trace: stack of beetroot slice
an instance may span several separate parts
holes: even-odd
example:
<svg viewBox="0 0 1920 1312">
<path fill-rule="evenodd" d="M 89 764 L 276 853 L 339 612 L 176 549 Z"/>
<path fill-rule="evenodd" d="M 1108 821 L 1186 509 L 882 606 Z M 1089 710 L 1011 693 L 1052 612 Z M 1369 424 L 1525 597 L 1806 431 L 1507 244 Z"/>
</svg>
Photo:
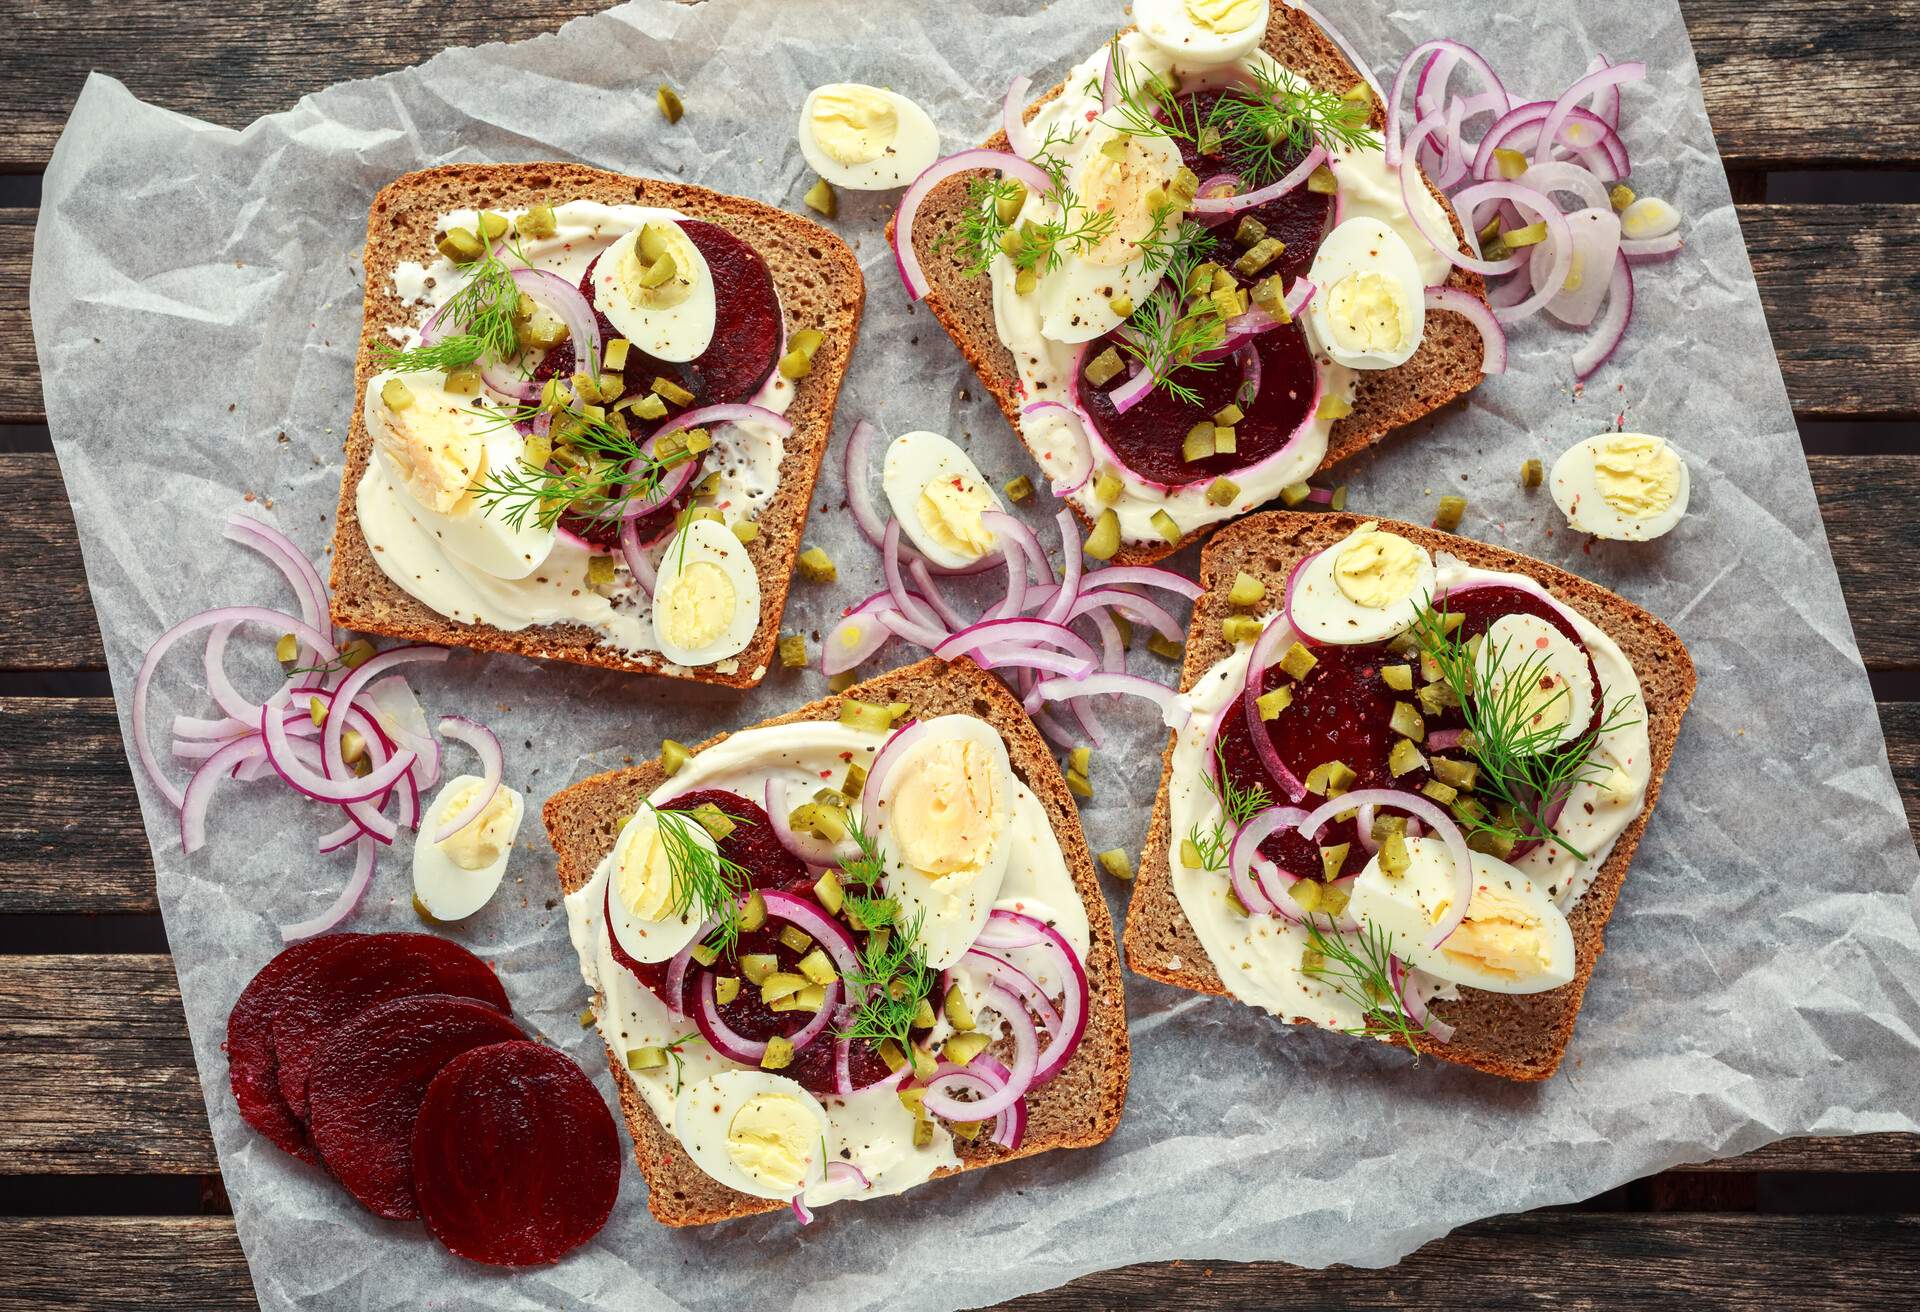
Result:
<svg viewBox="0 0 1920 1312">
<path fill-rule="evenodd" d="M 369 1211 L 386 1219 L 420 1219 L 449 1250 L 475 1261 L 512 1266 L 551 1263 L 598 1232 L 612 1210 L 621 1168 L 613 1118 L 589 1080 L 565 1054 L 525 1038 L 490 967 L 463 947 L 425 933 L 331 934 L 293 944 L 267 964 L 244 990 L 230 1014 L 227 1043 L 232 1087 L 243 1118 L 283 1150 L 324 1167 Z"/>
</svg>

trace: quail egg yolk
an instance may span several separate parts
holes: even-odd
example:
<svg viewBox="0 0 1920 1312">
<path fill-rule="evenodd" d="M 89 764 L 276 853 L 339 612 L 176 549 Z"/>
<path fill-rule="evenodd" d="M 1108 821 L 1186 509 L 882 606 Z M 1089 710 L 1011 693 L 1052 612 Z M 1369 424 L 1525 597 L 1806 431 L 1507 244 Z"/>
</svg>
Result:
<svg viewBox="0 0 1920 1312">
<path fill-rule="evenodd" d="M 500 787 L 479 815 L 438 845 L 453 864 L 464 870 L 475 871 L 484 869 L 498 861 L 505 848 L 513 807 L 513 796 L 509 790 Z M 443 814 L 456 817 L 485 785 L 476 780 L 448 799 L 443 808 Z"/>
<path fill-rule="evenodd" d="M 1405 599 L 1415 587 L 1422 566 L 1422 557 L 1418 549 L 1405 539 L 1394 534 L 1377 531 L 1362 531 L 1354 535 L 1334 562 L 1333 576 L 1338 589 L 1356 605 L 1379 610 Z"/>
<path fill-rule="evenodd" d="M 1392 353 L 1403 345 L 1403 309 L 1399 287 L 1393 279 L 1374 271 L 1351 274 L 1335 283 L 1329 291 L 1327 318 L 1335 345 L 1343 351 Z"/>
<path fill-rule="evenodd" d="M 869 163 L 885 154 L 899 130 L 898 112 L 892 102 L 882 91 L 856 84 L 841 84 L 816 94 L 811 113 L 811 134 L 823 152 L 839 164 L 853 166 Z"/>
<path fill-rule="evenodd" d="M 1601 443 L 1594 457 L 1595 482 L 1606 503 L 1622 515 L 1642 519 L 1658 514 L 1672 505 L 1679 491 L 1680 460 L 1661 438 L 1639 434 L 1615 434 Z"/>
<path fill-rule="evenodd" d="M 675 223 L 657 221 L 645 223 L 624 251 L 617 272 L 621 289 L 629 303 L 637 307 L 658 310 L 671 308 L 685 301 L 692 292 L 695 272 L 700 266 L 700 258 L 691 241 Z"/>
<path fill-rule="evenodd" d="M 660 920 L 672 908 L 676 888 L 669 853 L 657 826 L 637 826 L 620 851 L 614 877 L 614 891 L 631 915 L 642 920 Z"/>
<path fill-rule="evenodd" d="M 900 855 L 909 867 L 935 878 L 981 866 L 992 846 L 994 818 L 999 800 L 994 794 L 992 757 L 980 744 L 964 739 L 945 739 L 932 744 L 899 768 L 903 776 L 890 805 Z"/>
<path fill-rule="evenodd" d="M 1440 949 L 1446 956 L 1489 973 L 1514 977 L 1532 975 L 1552 967 L 1542 921 L 1525 903 L 1505 890 L 1483 885 L 1475 890 L 1466 918 L 1449 935 Z"/>
<path fill-rule="evenodd" d="M 1266 7 L 1261 0 L 1186 0 L 1186 10 L 1196 24 L 1208 30 L 1222 34 L 1244 30 L 1262 18 Z"/>
<path fill-rule="evenodd" d="M 469 491 L 484 476 L 486 459 L 483 436 L 464 420 L 451 396 L 421 391 L 413 403 L 400 411 L 387 406 L 385 427 L 378 443 L 396 467 L 407 490 L 422 506 L 441 514 L 452 514 L 467 499 Z"/>
<path fill-rule="evenodd" d="M 658 618 L 671 642 L 683 649 L 698 649 L 714 643 L 729 626 L 735 609 L 737 594 L 733 583 L 723 568 L 712 561 L 701 560 L 689 563 L 680 573 L 675 585 L 662 604 Z"/>
<path fill-rule="evenodd" d="M 983 524 L 982 513 L 995 507 L 984 486 L 960 475 L 950 475 L 933 480 L 924 486 L 917 501 L 917 508 L 922 526 L 932 540 L 948 550 L 974 559 L 984 555 L 994 544 L 994 534 Z"/>
<path fill-rule="evenodd" d="M 797 1193 L 804 1187 L 811 1167 L 811 1149 L 818 1134 L 818 1123 L 796 1099 L 782 1094 L 760 1093 L 747 1100 L 737 1111 L 728 1126 L 726 1148 L 729 1158 L 742 1170 L 767 1185 Z"/>
</svg>

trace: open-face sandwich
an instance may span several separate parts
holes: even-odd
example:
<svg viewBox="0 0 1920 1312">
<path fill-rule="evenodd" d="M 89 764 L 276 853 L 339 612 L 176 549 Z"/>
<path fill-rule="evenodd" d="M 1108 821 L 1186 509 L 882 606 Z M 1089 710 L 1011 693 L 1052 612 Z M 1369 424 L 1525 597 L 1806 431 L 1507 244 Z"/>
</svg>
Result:
<svg viewBox="0 0 1920 1312">
<path fill-rule="evenodd" d="M 406 175 L 382 190 L 369 212 L 365 314 L 332 565 L 334 621 L 360 631 L 746 687 L 768 669 L 811 493 L 865 298 L 859 266 L 842 241 L 812 223 L 768 206 L 690 186 L 564 164 L 448 166 Z"/>
<path fill-rule="evenodd" d="M 1160 559 L 1191 538 L 1278 496 L 1293 505 L 1310 495 L 1307 477 L 1460 396 L 1480 381 L 1486 345 L 1467 313 L 1487 314 L 1480 276 L 1453 267 L 1440 246 L 1464 240 L 1456 217 L 1412 156 L 1394 168 L 1382 152 L 1386 115 L 1375 91 L 1326 33 L 1298 9 L 1265 0 L 1138 0 L 1138 26 L 1109 41 L 1030 107 L 1024 78 L 1009 89 L 1003 130 L 982 149 L 957 153 L 929 168 L 904 197 L 891 234 L 910 293 L 925 298 L 1012 423 L 1051 486 L 1091 528 L 1089 554 L 1131 563 Z"/>
<path fill-rule="evenodd" d="M 544 807 L 573 938 L 655 1217 L 670 1225 L 696 1225 L 790 1206 L 804 1224 L 820 1204 L 888 1196 L 938 1177 L 1056 1148 L 1093 1146 L 1113 1133 L 1125 1094 L 1130 1063 L 1116 947 L 1070 794 L 1040 735 L 1004 686 L 967 661 L 927 660 L 690 750 L 669 742 L 658 761 L 589 778 L 558 793 Z"/>
<path fill-rule="evenodd" d="M 1517 1080 L 1547 1079 L 1562 1059 L 1624 877 L 1659 792 L 1694 685 L 1693 665 L 1675 633 L 1643 610 L 1565 571 L 1502 549 L 1397 522 L 1276 512 L 1250 517 L 1215 535 L 1206 547 L 1181 684 L 1189 716 L 1171 739 L 1126 927 L 1129 966 L 1140 974 L 1199 991 L 1232 996 L 1290 1021 L 1376 1037 Z"/>
</svg>

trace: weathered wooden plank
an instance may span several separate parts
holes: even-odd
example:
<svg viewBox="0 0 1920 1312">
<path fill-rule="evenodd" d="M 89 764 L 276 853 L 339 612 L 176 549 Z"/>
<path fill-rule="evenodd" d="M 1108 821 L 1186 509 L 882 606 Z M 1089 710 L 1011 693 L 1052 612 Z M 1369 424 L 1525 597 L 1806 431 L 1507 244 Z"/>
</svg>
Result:
<svg viewBox="0 0 1920 1312">
<path fill-rule="evenodd" d="M 1896 205 L 1748 205 L 1739 207 L 1739 216 L 1780 363 L 1796 413 L 1805 416 L 1911 416 L 1920 412 L 1920 249 L 1920 207 Z"/>
<path fill-rule="evenodd" d="M 1803 417 L 1913 416 L 1920 413 L 1920 225 L 1920 206 L 1882 205 L 1847 206 L 1746 204 L 1738 210 L 1792 403 Z M 33 360 L 26 306 L 32 211 L 0 210 L 0 341 L 9 347 L 16 362 Z M 45 422 L 37 370 L 21 367 L 0 373 L 0 421 Z"/>
<path fill-rule="evenodd" d="M 0 698 L 0 819 L 0 914 L 149 913 L 157 910 L 151 860 L 111 698 Z"/>
<path fill-rule="evenodd" d="M 29 308 L 29 286 L 32 241 L 37 210 L 0 207 L 0 341 L 8 352 L 9 367 L 0 373 L 0 422 L 43 422 L 44 410 L 34 349 Z M 5 54 L 0 52 L 0 66 L 5 63 Z"/>
<path fill-rule="evenodd" d="M 171 959 L 163 955 L 0 956 L 0 1074 L 0 1174 L 193 1174 L 217 1169 Z"/>
<path fill-rule="evenodd" d="M 11 127 L 0 147 L 0 171 L 31 171 L 43 167 L 88 70 L 96 68 L 121 78 L 142 98 L 234 128 L 340 80 L 375 74 L 420 61 L 445 47 L 528 37 L 555 29 L 568 18 L 604 7 L 598 0 L 469 0 L 397 6 L 257 0 L 223 6 L 181 6 L 166 0 L 84 0 L 80 3 L 24 6 L 13 24 L 15 38 L 0 53 L 0 119 Z M 1719 146 L 1730 167 L 1781 167 L 1854 161 L 1899 164 L 1920 160 L 1920 122 L 1910 90 L 1910 70 L 1920 54 L 1920 5 L 1913 0 L 1808 0 L 1792 5 L 1757 6 L 1742 0 L 1682 0 Z M 1754 110 L 1756 90 L 1778 87 L 1790 60 L 1793 94 L 1770 97 L 1765 114 Z M 1872 125 L 1872 131 L 1836 132 L 1835 120 Z"/>
<path fill-rule="evenodd" d="M 1069 1285 L 1002 1305 L 1023 1312 L 1076 1312 L 1136 1307 L 1164 1312 L 1472 1306 L 1485 1309 L 1592 1309 L 1660 1304 L 1707 1309 L 1793 1308 L 1819 1312 L 1904 1306 L 1920 1273 L 1920 1218 L 1693 1214 L 1541 1213 L 1477 1223 L 1433 1243 L 1391 1269 L 1307 1272 L 1277 1264 L 1157 1263 L 1090 1275 Z M 41 1312 L 50 1306 L 85 1306 L 95 1312 L 143 1312 L 173 1305 L 211 1312 L 256 1307 L 231 1217 L 62 1217 L 0 1219 L 0 1312 Z M 394 1234 L 394 1261 L 405 1261 L 411 1245 L 431 1243 L 421 1235 Z"/>
<path fill-rule="evenodd" d="M 0 670 L 103 668 L 104 657 L 67 494 L 53 454 L 44 452 L 0 453 L 0 481 L 13 495 L 14 512 L 0 517 L 0 576 L 8 580 L 5 623 L 0 623 Z M 29 340 L 0 337 L 5 346 L 32 354 Z"/>
<path fill-rule="evenodd" d="M 171 960 L 157 954 L 92 954 L 51 956 L 0 956 L 0 1029 L 9 1039 L 0 1049 L 0 1175 L 199 1174 L 216 1168 Z M 1920 1136 L 1884 1135 L 1787 1141 L 1726 1161 L 1683 1168 L 1675 1174 L 1780 1172 L 1920 1173 Z"/>
</svg>

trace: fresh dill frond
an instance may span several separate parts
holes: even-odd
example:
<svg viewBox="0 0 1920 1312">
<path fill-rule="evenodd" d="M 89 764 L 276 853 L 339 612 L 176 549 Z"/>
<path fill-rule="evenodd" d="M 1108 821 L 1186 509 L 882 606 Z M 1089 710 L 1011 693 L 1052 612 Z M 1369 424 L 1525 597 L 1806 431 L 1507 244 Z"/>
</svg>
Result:
<svg viewBox="0 0 1920 1312">
<path fill-rule="evenodd" d="M 1429 1037 L 1425 1026 L 1412 1020 L 1392 979 L 1392 935 L 1367 922 L 1356 935 L 1357 947 L 1344 935 L 1318 924 L 1320 917 L 1309 917 L 1307 954 L 1303 972 L 1332 986 L 1336 992 L 1362 1010 L 1363 1023 L 1344 1032 L 1361 1037 L 1386 1038 L 1405 1046 L 1418 1057 L 1420 1049 L 1416 1040 Z"/>
<path fill-rule="evenodd" d="M 1380 141 L 1370 125 L 1371 103 L 1343 98 L 1339 93 L 1318 89 L 1257 66 L 1251 69 L 1254 86 L 1229 90 L 1213 105 L 1204 127 L 1219 136 L 1219 154 L 1240 173 L 1244 190 L 1253 190 L 1282 178 L 1315 143 L 1331 151 L 1380 148 Z"/>
<path fill-rule="evenodd" d="M 683 1083 L 684 1069 L 684 1058 L 680 1049 L 687 1043 L 697 1041 L 704 1041 L 704 1037 L 696 1030 L 672 1040 L 663 1048 L 674 1065 L 674 1096 L 678 1096 Z"/>
<path fill-rule="evenodd" d="M 569 409 L 553 413 L 552 430 L 557 436 L 548 465 L 535 466 L 521 460 L 490 467 L 474 492 L 484 514 L 498 517 L 515 529 L 523 527 L 530 515 L 543 530 L 549 528 L 569 509 L 596 523 L 617 523 L 629 502 L 654 496 L 667 472 L 698 456 L 684 446 L 661 458 L 648 454 L 613 412 L 599 417 Z M 490 428 L 531 423 L 543 413 L 538 405 L 489 409 Z"/>
<path fill-rule="evenodd" d="M 1208 371 L 1221 367 L 1223 360 L 1203 360 L 1196 357 L 1218 345 L 1225 334 L 1222 322 L 1210 307 L 1189 312 L 1185 300 L 1185 288 L 1212 248 L 1197 241 L 1177 239 L 1164 248 L 1164 278 L 1135 309 L 1117 337 L 1122 350 L 1152 374 L 1154 383 L 1190 407 L 1201 404 L 1197 391 L 1176 380 L 1177 372 L 1184 369 Z"/>
<path fill-rule="evenodd" d="M 849 919 L 856 927 L 870 930 L 892 925 L 900 915 L 900 905 L 896 898 L 861 894 L 848 894 L 846 900 L 849 911 Z"/>
<path fill-rule="evenodd" d="M 1042 198 L 1055 212 L 1043 218 L 1013 222 L 1001 216 L 1002 201 L 1010 205 L 1026 196 L 1025 184 L 1016 179 L 1001 177 L 975 179 L 970 185 L 962 215 L 953 228 L 935 240 L 935 250 L 955 249 L 964 255 L 969 277 L 985 272 L 996 255 L 1004 253 L 1017 271 L 1031 270 L 1042 276 L 1058 268 L 1067 254 L 1083 254 L 1100 244 L 1112 231 L 1117 220 L 1114 213 L 1089 209 L 1068 183 L 1064 151 L 1076 140 L 1073 134 L 1052 127 L 1030 158 L 1050 179 Z M 1010 232 L 1017 235 L 1017 241 L 1003 241 Z"/>
<path fill-rule="evenodd" d="M 707 944 L 715 950 L 731 956 L 739 934 L 738 895 L 750 883 L 751 871 L 721 853 L 695 811 L 656 807 L 644 802 L 653 814 L 667 858 L 675 895 L 670 914 L 715 921 L 717 925 Z M 750 819 L 719 813 L 734 825 L 752 824 Z"/>
<path fill-rule="evenodd" d="M 1126 58 L 1119 41 L 1117 37 L 1109 42 L 1109 57 L 1114 72 L 1115 98 L 1113 105 L 1100 120 L 1115 130 L 1134 136 L 1167 138 L 1176 141 L 1196 142 L 1201 124 L 1189 113 L 1172 83 L 1154 74 L 1137 72 Z"/>
<path fill-rule="evenodd" d="M 1215 742 L 1216 773 L 1203 781 L 1221 809 L 1221 815 L 1205 833 L 1196 822 L 1187 836 L 1201 855 L 1203 869 L 1213 871 L 1226 870 L 1234 834 L 1254 817 L 1274 804 L 1272 796 L 1263 783 L 1246 789 L 1234 782 L 1227 771 L 1223 747 Z"/>
<path fill-rule="evenodd" d="M 925 914 L 922 908 L 904 928 L 896 923 L 891 933 L 869 934 L 860 952 L 857 971 L 846 980 L 854 1006 L 840 1037 L 866 1041 L 876 1048 L 890 1040 L 904 1051 L 909 1047 L 911 1026 L 923 1002 L 931 995 L 937 976 L 929 967 L 920 940 Z"/>
<path fill-rule="evenodd" d="M 1170 200 L 1153 210 L 1151 230 L 1137 241 L 1142 268 L 1148 272 L 1167 270 L 1180 263 L 1189 272 L 1218 249 L 1218 239 L 1208 228 L 1196 221 L 1179 219 L 1183 210 Z"/>
<path fill-rule="evenodd" d="M 476 260 L 457 266 L 467 279 L 438 312 L 443 334 L 433 344 L 403 350 L 390 346 L 382 348 L 381 366 L 398 372 L 449 371 L 478 363 L 503 362 L 521 353 L 516 322 L 522 295 L 509 267 L 497 249 L 490 248 Z M 510 252 L 523 267 L 529 263 L 517 246 Z"/>
<path fill-rule="evenodd" d="M 1001 237 L 1013 226 L 1000 217 L 1001 202 L 1011 202 L 1021 196 L 1023 186 L 1017 179 L 995 176 L 975 179 L 968 186 L 966 201 L 954 226 L 936 238 L 934 248 L 939 251 L 956 250 L 966 258 L 965 272 L 970 278 L 986 272 L 995 254 L 999 253 Z"/>
<path fill-rule="evenodd" d="M 1444 604 L 1437 610 L 1430 599 L 1417 612 L 1411 633 L 1423 656 L 1430 660 L 1459 703 L 1468 735 L 1467 751 L 1482 768 L 1475 790 L 1498 801 L 1520 824 L 1513 825 L 1458 807 L 1454 814 L 1470 831 L 1516 842 L 1545 838 L 1583 862 L 1588 856 L 1556 833 L 1543 816 L 1578 783 L 1604 783 L 1609 771 L 1590 762 L 1601 735 L 1632 725 L 1632 695 L 1622 695 L 1604 715 L 1600 724 L 1559 746 L 1560 725 L 1539 726 L 1541 713 L 1572 694 L 1564 685 L 1543 702 L 1534 696 L 1549 668 L 1544 654 L 1530 655 L 1511 671 L 1506 667 L 1507 643 L 1489 655 L 1455 639 L 1448 626 Z M 1482 671 L 1501 671 L 1492 688 L 1483 687 Z"/>
<path fill-rule="evenodd" d="M 849 811 L 845 821 L 848 836 L 858 848 L 858 855 L 841 862 L 839 879 L 842 884 L 874 888 L 880 884 L 884 875 L 884 860 L 876 842 L 865 830 L 859 817 Z M 892 921 L 890 915 L 884 923 Z"/>
</svg>

